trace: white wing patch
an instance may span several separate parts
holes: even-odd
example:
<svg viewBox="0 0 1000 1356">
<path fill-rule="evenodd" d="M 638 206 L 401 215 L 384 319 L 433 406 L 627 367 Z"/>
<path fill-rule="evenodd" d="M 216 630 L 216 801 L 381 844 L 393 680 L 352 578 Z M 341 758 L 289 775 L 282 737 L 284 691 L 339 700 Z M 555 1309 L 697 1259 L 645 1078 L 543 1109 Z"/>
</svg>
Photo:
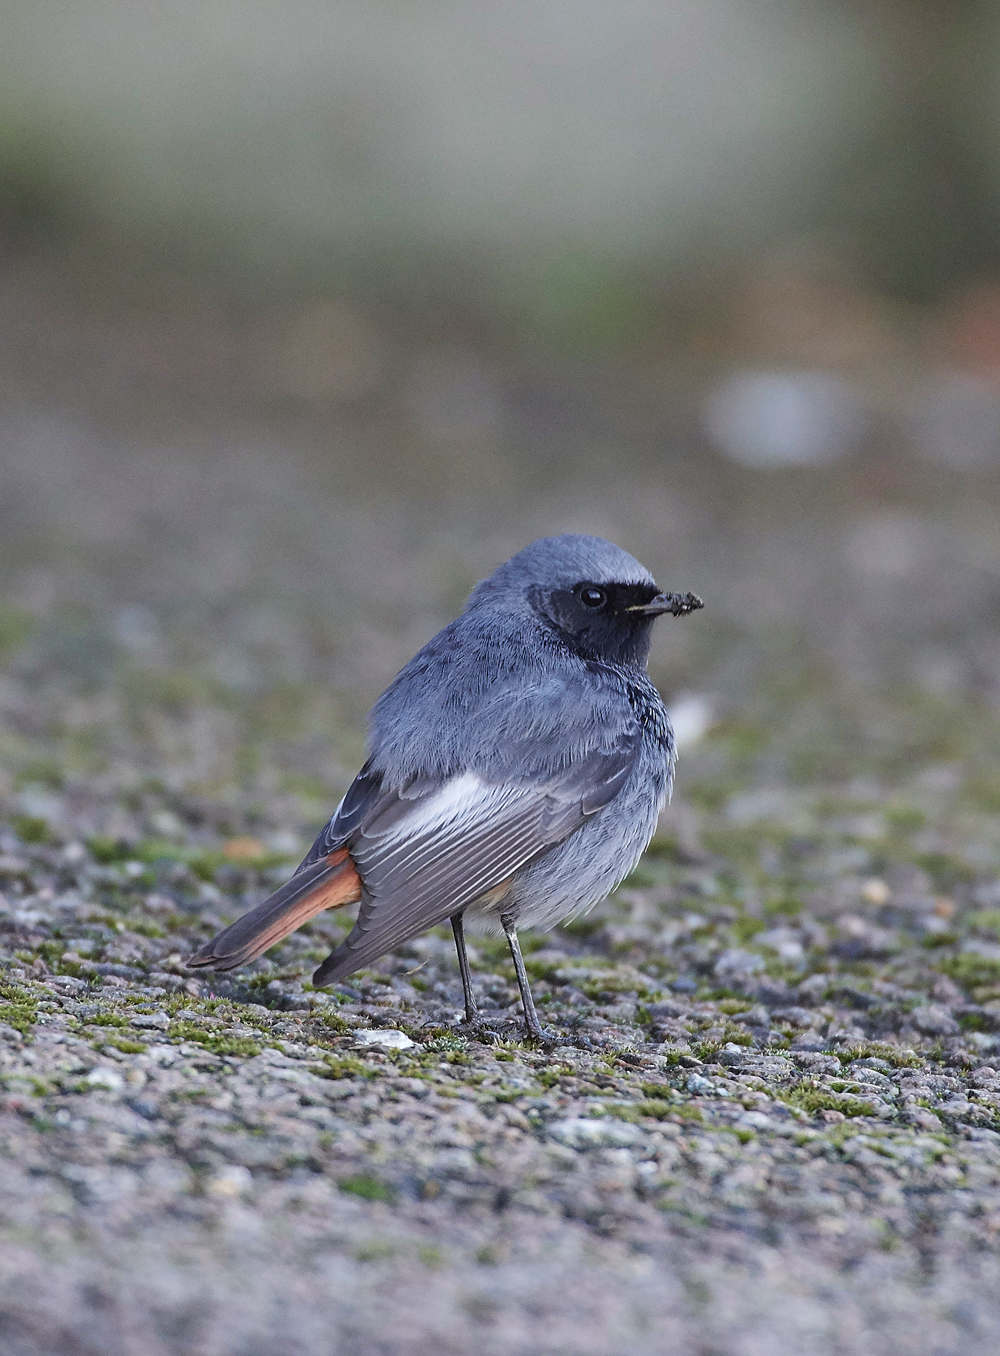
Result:
<svg viewBox="0 0 1000 1356">
<path fill-rule="evenodd" d="M 370 884 L 375 893 L 379 893 L 379 883 L 391 875 L 397 883 L 446 866 L 449 851 L 461 850 L 462 846 L 482 834 L 490 835 L 517 815 L 526 803 L 539 801 L 529 788 L 487 784 L 475 773 L 464 773 L 449 780 L 431 795 L 422 797 L 402 814 L 394 813 L 382 824 L 376 814 L 354 841 L 351 854 L 362 869 L 370 863 L 376 868 Z"/>
<path fill-rule="evenodd" d="M 407 838 L 425 834 L 464 818 L 474 818 L 476 806 L 496 793 L 497 787 L 487 787 L 476 773 L 464 773 L 447 781 L 432 795 L 424 797 L 415 802 L 412 811 L 396 820 L 384 837 L 378 831 L 377 824 L 372 831 L 372 836 L 379 836 L 385 846 L 396 836 Z"/>
</svg>

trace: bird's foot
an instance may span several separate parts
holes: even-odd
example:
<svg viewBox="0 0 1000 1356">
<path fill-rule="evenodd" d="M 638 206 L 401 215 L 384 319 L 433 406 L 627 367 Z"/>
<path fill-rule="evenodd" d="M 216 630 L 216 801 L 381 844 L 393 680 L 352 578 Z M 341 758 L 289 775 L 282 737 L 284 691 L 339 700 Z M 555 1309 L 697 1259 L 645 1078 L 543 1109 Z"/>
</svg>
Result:
<svg viewBox="0 0 1000 1356">
<path fill-rule="evenodd" d="M 589 1038 L 583 1035 L 561 1034 L 556 1033 L 538 1023 L 525 1022 L 527 1038 L 545 1047 L 551 1048 L 559 1046 L 574 1046 L 584 1049 L 590 1049 L 595 1048 Z"/>
<path fill-rule="evenodd" d="M 459 1024 L 463 1034 L 494 1044 L 500 1037 L 499 1027 L 503 1023 L 488 1018 L 480 1012 L 476 1011 L 471 1014 L 467 1012 Z"/>
</svg>

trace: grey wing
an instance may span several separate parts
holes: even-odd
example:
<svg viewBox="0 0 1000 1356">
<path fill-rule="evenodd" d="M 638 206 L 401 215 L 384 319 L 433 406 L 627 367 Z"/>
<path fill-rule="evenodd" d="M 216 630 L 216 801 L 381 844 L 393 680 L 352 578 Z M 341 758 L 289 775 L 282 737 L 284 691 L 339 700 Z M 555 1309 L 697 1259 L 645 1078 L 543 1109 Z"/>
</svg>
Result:
<svg viewBox="0 0 1000 1356">
<path fill-rule="evenodd" d="M 362 905 L 353 932 L 316 972 L 314 984 L 331 983 L 465 908 L 576 831 L 591 816 L 606 806 L 624 786 L 634 767 L 641 736 L 637 730 L 621 738 L 614 750 L 592 754 L 554 773 L 517 784 L 489 781 L 470 771 L 443 781 L 416 783 L 397 793 L 383 794 L 368 803 L 367 812 L 349 840 L 349 849 L 363 883 Z"/>
</svg>

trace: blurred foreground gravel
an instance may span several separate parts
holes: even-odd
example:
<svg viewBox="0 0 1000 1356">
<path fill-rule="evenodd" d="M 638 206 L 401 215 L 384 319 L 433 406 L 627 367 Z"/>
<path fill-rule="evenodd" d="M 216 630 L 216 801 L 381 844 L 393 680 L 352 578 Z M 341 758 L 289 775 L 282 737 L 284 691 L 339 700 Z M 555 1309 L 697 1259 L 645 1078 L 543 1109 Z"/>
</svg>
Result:
<svg viewBox="0 0 1000 1356">
<path fill-rule="evenodd" d="M 313 992 L 306 978 L 345 925 L 323 916 L 244 974 L 206 979 L 188 976 L 183 956 L 283 877 L 301 846 L 267 805 L 168 790 L 151 778 L 118 790 L 81 777 L 11 785 L 0 835 L 2 1102 L 0 1117 L 0 1337 L 10 1355 L 329 1353 L 831 1353 L 995 1351 L 1000 1340 L 1000 835 L 996 813 L 997 716 L 984 709 L 872 704 L 864 723 L 823 725 L 807 692 L 757 704 L 760 723 L 723 721 L 682 760 L 679 794 L 639 872 L 597 914 L 527 944 L 536 993 L 548 1021 L 575 1041 L 548 1051 L 521 1043 L 513 976 L 498 938 L 473 938 L 478 991 L 497 1038 L 470 1039 L 459 1022 L 460 987 L 449 937 L 435 932 L 330 992 Z M 852 774 L 817 784 L 807 757 L 835 736 L 830 758 Z"/>
</svg>

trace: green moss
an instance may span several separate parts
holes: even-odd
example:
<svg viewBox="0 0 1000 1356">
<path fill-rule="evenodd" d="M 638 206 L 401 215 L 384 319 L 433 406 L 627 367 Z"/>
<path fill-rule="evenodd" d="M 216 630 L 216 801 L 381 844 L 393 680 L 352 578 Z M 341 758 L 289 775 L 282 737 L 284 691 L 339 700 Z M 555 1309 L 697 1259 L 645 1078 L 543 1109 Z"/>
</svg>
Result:
<svg viewBox="0 0 1000 1356">
<path fill-rule="evenodd" d="M 848 1064 L 858 1059 L 867 1058 L 881 1058 L 897 1068 L 922 1068 L 924 1061 L 913 1052 L 886 1043 L 876 1042 L 861 1042 L 834 1052 L 835 1056 L 844 1064 Z"/>
<path fill-rule="evenodd" d="M 686 784 L 685 797 L 695 808 L 711 814 L 716 814 L 722 810 L 730 796 L 736 788 L 732 786 L 728 787 L 722 786 L 716 783 L 707 783 L 694 782 Z"/>
<path fill-rule="evenodd" d="M 13 1028 L 23 1035 L 28 1034 L 36 1022 L 38 1008 L 37 1001 L 33 996 L 16 984 L 2 983 L 0 987 L 0 1021 Z"/>
<path fill-rule="evenodd" d="M 581 981 L 578 987 L 583 994 L 592 1001 L 600 1001 L 603 995 L 609 995 L 612 999 L 621 995 L 635 995 L 639 997 L 649 996 L 650 990 L 649 985 L 633 976 L 621 976 L 610 970 L 606 973 L 591 977 Z"/>
<path fill-rule="evenodd" d="M 211 883 L 222 866 L 244 871 L 257 872 L 286 864 L 285 854 L 265 852 L 256 857 L 234 861 L 227 857 L 222 849 L 180 844 L 169 839 L 149 838 L 134 842 L 95 835 L 87 840 L 88 848 L 95 860 L 104 865 L 117 865 L 127 861 L 138 861 L 150 866 L 163 861 L 184 865 L 200 879 Z"/>
<path fill-rule="evenodd" d="M 564 930 L 573 937 L 583 940 L 587 940 L 599 932 L 604 925 L 603 920 L 590 914 L 582 914 L 572 919 L 564 925 Z"/>
<path fill-rule="evenodd" d="M 677 1109 L 675 1102 L 654 1098 L 641 1101 L 636 1104 L 636 1110 L 641 1117 L 653 1118 L 661 1121 L 676 1113 Z"/>
<path fill-rule="evenodd" d="M 54 837 L 46 820 L 36 816 L 24 815 L 16 815 L 11 818 L 10 822 L 12 827 L 23 843 L 30 844 L 46 844 L 54 841 Z"/>
<path fill-rule="evenodd" d="M 475 938 L 475 946 L 480 958 L 480 965 L 491 970 L 498 966 L 504 966 L 510 959 L 509 947 L 504 937 L 483 936 Z"/>
<path fill-rule="evenodd" d="M 116 839 L 104 836 L 94 836 L 86 840 L 86 845 L 93 858 L 102 865 L 110 865 L 134 858 L 132 845 L 121 839 Z"/>
<path fill-rule="evenodd" d="M 27 612 L 5 605 L 0 607 L 0 659 L 5 659 L 23 646 L 27 641 L 34 627 L 34 620 Z"/>
<path fill-rule="evenodd" d="M 341 1180 L 338 1184 L 340 1190 L 348 1194 L 354 1195 L 368 1201 L 390 1203 L 394 1202 L 396 1198 L 396 1192 L 391 1186 L 368 1174 L 357 1174 Z"/>
<path fill-rule="evenodd" d="M 735 941 L 741 945 L 744 945 L 752 940 L 757 934 L 766 929 L 767 925 L 766 920 L 742 914 L 731 923 L 731 931 Z"/>
<path fill-rule="evenodd" d="M 935 968 L 948 976 L 965 989 L 969 990 L 980 987 L 1000 985 L 1000 961 L 968 953 L 944 959 L 938 962 Z"/>
<path fill-rule="evenodd" d="M 727 1023 L 724 1035 L 724 1043 L 730 1043 L 748 1047 L 753 1045 L 753 1038 L 747 1030 L 741 1026 Z"/>
<path fill-rule="evenodd" d="M 185 847 L 169 841 L 150 839 L 137 844 L 134 850 L 135 858 L 151 865 L 163 860 L 176 862 L 186 866 L 199 878 L 211 884 L 219 868 L 229 863 L 221 850 Z"/>
<path fill-rule="evenodd" d="M 854 1138 L 858 1133 L 858 1128 L 848 1122 L 844 1122 L 831 1125 L 821 1133 L 824 1142 L 832 1144 L 836 1149 L 841 1149 L 846 1142 Z"/>
<path fill-rule="evenodd" d="M 536 1076 L 538 1082 L 546 1090 L 550 1089 L 558 1083 L 560 1079 L 575 1075 L 575 1070 L 568 1066 L 559 1066 L 559 1067 L 542 1070 Z"/>
<path fill-rule="evenodd" d="M 950 893 L 958 886 L 974 883 L 977 873 L 968 863 L 950 854 L 938 853 L 921 853 L 915 857 L 916 863 L 932 877 L 936 889 L 943 893 Z"/>
<path fill-rule="evenodd" d="M 641 1085 L 641 1090 L 645 1098 L 660 1099 L 673 1096 L 674 1090 L 671 1085 L 657 1082 L 643 1082 Z"/>
<path fill-rule="evenodd" d="M 443 1062 L 449 1065 L 458 1066 L 471 1066 L 474 1062 L 474 1057 L 470 1054 L 464 1051 L 449 1051 L 444 1054 L 443 1058 Z"/>
<path fill-rule="evenodd" d="M 222 1056 L 251 1057 L 261 1054 L 261 1044 L 248 1038 L 229 1036 L 211 1031 L 191 1021 L 177 1021 L 171 1023 L 168 1034 L 172 1040 L 200 1045 L 208 1052 Z"/>
<path fill-rule="evenodd" d="M 964 797 L 972 808 L 992 815 L 1000 814 L 1000 776 L 978 776 L 970 778 L 964 789 Z"/>
<path fill-rule="evenodd" d="M 676 836 L 669 834 L 656 834 L 646 849 L 647 856 L 672 863 L 679 863 L 683 861 L 684 855 Z"/>
<path fill-rule="evenodd" d="M 725 1042 L 713 1039 L 708 1039 L 703 1041 L 695 1043 L 692 1047 L 693 1051 L 700 1060 L 705 1063 L 714 1062 L 714 1058 Z"/>
<path fill-rule="evenodd" d="M 764 913 L 770 917 L 796 917 L 802 912 L 803 906 L 802 900 L 791 894 L 784 892 L 764 904 Z"/>
<path fill-rule="evenodd" d="M 558 982 L 556 978 L 557 971 L 561 968 L 562 963 L 539 961 L 528 957 L 525 963 L 525 967 L 531 979 L 553 983 Z"/>
<path fill-rule="evenodd" d="M 63 942 L 55 940 L 43 941 L 35 947 L 35 954 L 41 957 L 51 968 L 57 964 L 66 948 Z"/>
<path fill-rule="evenodd" d="M 2 1084 L 8 1090 L 22 1095 L 27 1094 L 33 1097 L 46 1097 L 51 1095 L 57 1090 L 52 1082 L 46 1079 L 33 1075 L 9 1073 L 2 1078 Z"/>
<path fill-rule="evenodd" d="M 733 1134 L 739 1141 L 742 1145 L 748 1143 L 756 1138 L 756 1132 L 747 1127 L 726 1127 L 729 1133 Z"/>
<path fill-rule="evenodd" d="M 467 1038 L 449 1031 L 445 1028 L 439 1028 L 425 1044 L 427 1051 L 441 1054 L 454 1053 L 466 1053 L 468 1045 Z"/>
<path fill-rule="evenodd" d="M 631 1104 L 610 1104 L 605 1106 L 604 1110 L 609 1117 L 626 1122 L 637 1123 L 641 1118 L 642 1114 L 639 1109 L 640 1103 Z"/>
<path fill-rule="evenodd" d="M 927 822 L 927 816 L 923 811 L 914 807 L 900 806 L 890 806 L 883 811 L 887 827 L 891 834 L 908 837 L 924 828 Z"/>
<path fill-rule="evenodd" d="M 371 1072 L 365 1064 L 355 1056 L 350 1055 L 339 1057 L 330 1056 L 325 1059 L 321 1068 L 315 1070 L 322 1077 L 333 1080 L 360 1077 L 371 1077 Z"/>
<path fill-rule="evenodd" d="M 622 883 L 623 888 L 640 889 L 647 889 L 656 885 L 658 879 L 649 869 L 639 865 Z"/>
<path fill-rule="evenodd" d="M 783 980 L 791 986 L 799 979 L 800 973 L 797 966 L 794 962 L 784 960 L 772 953 L 765 961 L 764 973 L 771 978 Z"/>
<path fill-rule="evenodd" d="M 950 931 L 926 934 L 921 940 L 921 946 L 928 950 L 935 950 L 954 945 L 960 940 L 958 932 Z"/>
<path fill-rule="evenodd" d="M 781 1093 L 781 1098 L 788 1104 L 799 1108 L 814 1116 L 823 1110 L 835 1110 L 850 1118 L 875 1115 L 875 1108 L 871 1103 L 858 1098 L 806 1083 L 802 1083 Z"/>
<path fill-rule="evenodd" d="M 106 1046 L 110 1046 L 124 1053 L 131 1054 L 137 1054 L 145 1052 L 147 1046 L 141 1042 L 119 1037 L 109 1038 L 105 1043 Z"/>
<path fill-rule="evenodd" d="M 186 932 L 197 928 L 201 920 L 197 914 L 176 912 L 169 915 L 163 920 L 167 933 Z"/>
<path fill-rule="evenodd" d="M 123 1028 L 129 1026 L 129 1019 L 117 1013 L 104 1012 L 86 1019 L 86 1024 L 95 1026 Z"/>
<path fill-rule="evenodd" d="M 156 924 L 145 920 L 137 920 L 129 919 L 128 924 L 129 930 L 137 934 L 148 938 L 157 939 L 163 938 L 166 934 L 165 929 Z"/>
</svg>

